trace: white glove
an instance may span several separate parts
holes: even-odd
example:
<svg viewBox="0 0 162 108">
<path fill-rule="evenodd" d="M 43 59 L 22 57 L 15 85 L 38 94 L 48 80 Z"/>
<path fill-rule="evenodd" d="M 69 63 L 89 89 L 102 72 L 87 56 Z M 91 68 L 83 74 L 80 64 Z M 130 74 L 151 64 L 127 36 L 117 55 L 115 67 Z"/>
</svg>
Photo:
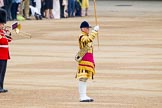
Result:
<svg viewBox="0 0 162 108">
<path fill-rule="evenodd" d="M 98 32 L 99 30 L 99 26 L 95 26 L 94 29 L 94 30 Z"/>
</svg>

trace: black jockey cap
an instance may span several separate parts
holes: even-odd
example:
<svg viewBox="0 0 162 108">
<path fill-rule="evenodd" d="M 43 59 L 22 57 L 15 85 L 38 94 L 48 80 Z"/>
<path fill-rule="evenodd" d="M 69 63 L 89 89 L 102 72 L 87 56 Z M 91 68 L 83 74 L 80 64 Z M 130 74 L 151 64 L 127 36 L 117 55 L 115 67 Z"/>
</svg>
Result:
<svg viewBox="0 0 162 108">
<path fill-rule="evenodd" d="M 90 27 L 87 21 L 83 21 L 80 26 L 80 28 L 91 28 L 91 25 Z"/>
<path fill-rule="evenodd" d="M 1 8 L 0 9 L 0 23 L 6 23 L 7 21 L 7 15 L 6 10 L 5 10 Z"/>
</svg>

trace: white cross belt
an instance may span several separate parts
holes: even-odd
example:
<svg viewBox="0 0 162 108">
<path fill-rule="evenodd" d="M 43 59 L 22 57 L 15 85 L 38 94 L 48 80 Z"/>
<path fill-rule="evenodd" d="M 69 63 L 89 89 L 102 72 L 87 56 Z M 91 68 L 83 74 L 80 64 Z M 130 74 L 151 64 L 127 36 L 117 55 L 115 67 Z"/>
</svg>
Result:
<svg viewBox="0 0 162 108">
<path fill-rule="evenodd" d="M 8 48 L 8 45 L 0 45 L 0 48 Z"/>
</svg>

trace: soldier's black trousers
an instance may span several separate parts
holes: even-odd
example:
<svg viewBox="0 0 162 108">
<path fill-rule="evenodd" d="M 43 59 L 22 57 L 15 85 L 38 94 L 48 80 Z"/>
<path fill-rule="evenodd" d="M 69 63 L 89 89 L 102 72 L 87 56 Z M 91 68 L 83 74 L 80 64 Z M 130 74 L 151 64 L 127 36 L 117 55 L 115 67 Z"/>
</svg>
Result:
<svg viewBox="0 0 162 108">
<path fill-rule="evenodd" d="M 3 85 L 6 71 L 7 64 L 7 60 L 0 60 L 0 89 L 3 89 Z"/>
</svg>

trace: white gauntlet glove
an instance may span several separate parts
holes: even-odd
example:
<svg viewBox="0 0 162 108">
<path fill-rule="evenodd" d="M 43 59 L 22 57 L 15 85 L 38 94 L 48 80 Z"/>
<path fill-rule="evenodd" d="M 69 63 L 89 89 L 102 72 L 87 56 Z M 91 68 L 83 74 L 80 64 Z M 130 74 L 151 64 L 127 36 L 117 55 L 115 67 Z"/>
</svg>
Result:
<svg viewBox="0 0 162 108">
<path fill-rule="evenodd" d="M 94 29 L 97 33 L 99 30 L 99 26 L 95 26 Z"/>
</svg>

